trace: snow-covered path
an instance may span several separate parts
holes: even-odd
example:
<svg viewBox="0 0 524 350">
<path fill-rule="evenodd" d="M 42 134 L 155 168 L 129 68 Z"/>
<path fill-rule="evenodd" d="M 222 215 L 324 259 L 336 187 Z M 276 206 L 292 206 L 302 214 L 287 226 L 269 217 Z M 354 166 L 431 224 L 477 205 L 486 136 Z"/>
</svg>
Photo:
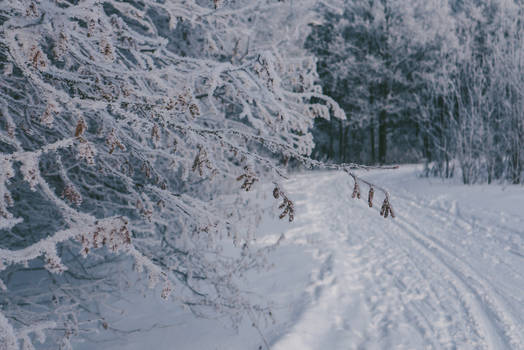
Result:
<svg viewBox="0 0 524 350">
<path fill-rule="evenodd" d="M 286 233 L 288 244 L 305 244 L 312 249 L 317 268 L 312 272 L 308 290 L 310 300 L 283 333 L 272 340 L 274 350 L 309 349 L 524 349 L 524 191 L 522 187 L 504 191 L 499 187 L 472 187 L 432 184 L 427 180 L 416 180 L 413 167 L 405 167 L 398 170 L 369 173 L 366 177 L 391 189 L 397 218 L 384 220 L 362 200 L 351 199 L 352 181 L 347 175 L 336 173 L 317 173 L 298 176 L 288 183 L 288 189 L 296 200 L 298 216 L 295 224 Z M 380 207 L 381 199 L 376 197 L 374 205 Z"/>
<path fill-rule="evenodd" d="M 427 349 L 524 349 L 524 186 L 465 186 L 435 179 L 420 179 L 416 166 L 404 166 L 397 170 L 369 172 L 362 176 L 389 189 L 397 218 L 384 220 L 378 213 L 382 198 L 375 194 L 375 208 L 369 209 L 366 200 L 351 199 L 352 179 L 344 173 L 320 172 L 297 175 L 286 183 L 286 189 L 296 205 L 296 218 L 293 224 L 265 215 L 257 236 L 260 244 L 274 243 L 283 231 L 287 237 L 269 258 L 275 266 L 268 271 L 253 274 L 243 287 L 247 291 L 273 302 L 274 324 L 261 322 L 260 329 L 272 350 Z M 217 320 L 198 319 L 174 303 L 165 303 L 155 292 L 119 303 L 126 316 L 108 320 L 114 328 L 122 329 L 122 337 L 108 336 L 101 347 L 91 342 L 80 344 L 74 349 L 142 350 L 153 347 L 157 350 L 244 350 L 264 348 L 264 343 L 249 321 L 243 323 L 238 334 Z M 260 194 L 267 193 L 266 203 L 274 203 L 269 187 Z"/>
</svg>

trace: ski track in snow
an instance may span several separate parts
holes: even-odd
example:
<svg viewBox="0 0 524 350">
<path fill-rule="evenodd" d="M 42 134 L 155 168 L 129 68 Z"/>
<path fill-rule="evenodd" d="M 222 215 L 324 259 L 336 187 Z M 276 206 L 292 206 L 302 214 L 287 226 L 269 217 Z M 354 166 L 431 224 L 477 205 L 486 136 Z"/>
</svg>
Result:
<svg viewBox="0 0 524 350">
<path fill-rule="evenodd" d="M 407 178 L 415 176 L 413 168 L 406 167 L 396 171 L 374 172 L 365 177 L 390 189 L 397 218 L 385 220 L 367 206 L 367 200 L 351 199 L 352 180 L 342 173 L 317 173 L 297 176 L 287 184 L 291 196 L 295 195 L 298 216 L 295 224 L 286 234 L 287 240 L 296 243 L 306 242 L 313 250 L 313 257 L 319 261 L 318 269 L 312 272 L 308 291 L 311 300 L 290 327 L 272 341 L 272 350 L 310 349 L 524 349 L 524 217 L 472 208 L 471 212 L 443 192 L 436 199 L 422 190 L 412 191 Z M 380 207 L 380 197 L 376 196 L 375 205 Z"/>
</svg>

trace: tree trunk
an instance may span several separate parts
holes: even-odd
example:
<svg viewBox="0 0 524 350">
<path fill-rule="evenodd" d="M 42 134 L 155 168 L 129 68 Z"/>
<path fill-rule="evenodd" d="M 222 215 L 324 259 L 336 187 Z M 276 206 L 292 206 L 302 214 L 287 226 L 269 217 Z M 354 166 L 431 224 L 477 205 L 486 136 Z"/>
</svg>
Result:
<svg viewBox="0 0 524 350">
<path fill-rule="evenodd" d="M 333 159 L 334 149 L 334 145 L 333 124 L 333 120 L 330 120 L 329 123 L 329 146 L 328 155 L 328 159 Z"/>
<path fill-rule="evenodd" d="M 343 156 L 343 152 L 344 134 L 344 130 L 343 121 L 341 120 L 339 120 L 339 137 L 338 158 L 339 162 L 342 162 Z"/>
<path fill-rule="evenodd" d="M 371 154 L 370 161 L 371 159 L 371 164 L 373 164 L 376 162 L 375 143 L 375 130 L 373 122 L 370 126 L 370 138 Z"/>
<path fill-rule="evenodd" d="M 445 157 L 445 162 L 446 166 L 445 171 L 445 176 L 446 178 L 450 178 L 451 177 L 450 170 L 449 157 L 447 152 L 446 150 Z"/>
<path fill-rule="evenodd" d="M 513 184 L 520 184 L 521 180 L 522 166 L 522 164 L 520 160 L 520 149 L 519 147 L 515 147 L 512 151 L 511 158 L 511 180 Z"/>
<path fill-rule="evenodd" d="M 423 133 L 423 139 L 424 155 L 424 159 L 425 157 L 428 163 L 432 162 L 432 156 L 430 144 L 429 133 L 426 131 L 429 130 L 430 126 L 427 126 L 424 132 Z"/>
<path fill-rule="evenodd" d="M 379 117 L 379 128 L 378 132 L 379 136 L 378 155 L 378 159 L 380 164 L 384 164 L 386 162 L 387 140 L 387 128 L 386 124 L 387 120 L 387 113 L 385 110 L 381 110 Z"/>
<path fill-rule="evenodd" d="M 348 124 L 345 128 L 344 135 L 343 154 L 343 161 L 345 164 L 348 160 L 348 152 L 349 134 L 350 128 Z"/>
</svg>

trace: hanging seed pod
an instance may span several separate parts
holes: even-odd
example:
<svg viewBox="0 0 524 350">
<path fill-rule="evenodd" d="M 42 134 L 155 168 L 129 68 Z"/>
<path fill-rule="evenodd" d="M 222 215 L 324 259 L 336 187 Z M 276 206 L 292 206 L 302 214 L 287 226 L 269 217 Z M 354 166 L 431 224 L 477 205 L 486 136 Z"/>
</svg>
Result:
<svg viewBox="0 0 524 350">
<path fill-rule="evenodd" d="M 374 191 L 373 187 L 370 187 L 368 197 L 368 204 L 370 208 L 374 205 L 373 204 Z"/>
<path fill-rule="evenodd" d="M 395 215 L 391 205 L 390 206 L 389 199 L 386 197 L 384 200 L 384 201 L 381 208 L 380 215 L 386 218 L 387 218 L 390 214 L 392 218 L 395 218 Z"/>
<path fill-rule="evenodd" d="M 389 205 L 389 211 L 391 215 L 392 218 L 395 218 L 395 215 L 391 205 Z"/>
<path fill-rule="evenodd" d="M 357 181 L 355 179 L 354 190 L 353 188 L 352 198 L 356 198 L 360 199 L 361 198 L 360 189 Z"/>
<path fill-rule="evenodd" d="M 385 198 L 381 208 L 380 215 L 383 216 L 385 215 L 386 209 L 388 206 L 388 202 L 387 198 Z"/>
</svg>

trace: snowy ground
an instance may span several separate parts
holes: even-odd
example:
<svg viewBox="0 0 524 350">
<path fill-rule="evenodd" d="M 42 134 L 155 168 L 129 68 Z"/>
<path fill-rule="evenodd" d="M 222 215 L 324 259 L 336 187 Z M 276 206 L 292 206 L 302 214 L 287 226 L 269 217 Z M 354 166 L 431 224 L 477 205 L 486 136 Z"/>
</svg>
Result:
<svg viewBox="0 0 524 350">
<path fill-rule="evenodd" d="M 247 288 L 274 301 L 276 323 L 261 328 L 273 350 L 314 349 L 524 349 L 524 186 L 464 186 L 433 179 L 420 179 L 415 166 L 406 166 L 397 170 L 369 172 L 365 177 L 389 189 L 397 218 L 386 220 L 379 216 L 377 208 L 369 209 L 365 200 L 351 199 L 352 180 L 343 173 L 313 173 L 295 176 L 286 186 L 296 205 L 297 215 L 295 224 L 274 223 L 267 219 L 261 229 L 261 240 L 275 241 L 283 230 L 287 238 L 272 256 L 276 268 L 255 278 Z M 239 334 L 222 326 L 219 320 L 195 320 L 175 306 L 167 305 L 156 299 L 147 298 L 132 302 L 136 305 L 115 328 L 131 329 L 133 324 L 149 322 L 151 330 L 140 334 L 126 333 L 119 339 L 104 343 L 103 349 L 256 349 L 263 344 L 256 331 L 247 325 L 242 326 Z M 377 195 L 374 206 L 380 208 L 381 198 Z M 93 348 L 91 343 L 77 348 Z"/>
</svg>

